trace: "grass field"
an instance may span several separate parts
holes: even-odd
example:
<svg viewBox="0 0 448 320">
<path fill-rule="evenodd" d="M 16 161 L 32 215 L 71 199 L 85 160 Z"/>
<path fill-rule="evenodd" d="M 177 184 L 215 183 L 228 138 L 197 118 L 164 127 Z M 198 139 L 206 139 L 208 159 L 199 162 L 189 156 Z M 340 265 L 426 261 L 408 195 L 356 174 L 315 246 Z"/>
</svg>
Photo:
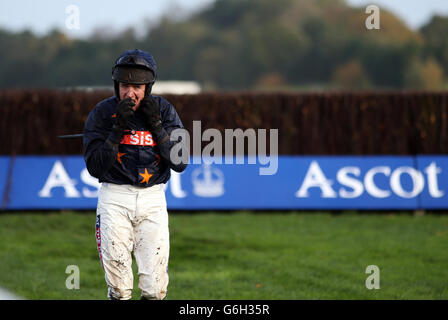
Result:
<svg viewBox="0 0 448 320">
<path fill-rule="evenodd" d="M 273 212 L 257 213 L 238 212 L 234 213 L 212 213 L 170 214 L 171 252 L 169 268 L 170 280 L 167 299 L 448 299 L 448 215 L 377 214 L 277 213 Z M 0 214 L 0 286 L 28 299 L 106 299 L 106 287 L 97 252 L 94 231 L 95 217 L 93 213 L 12 213 Z M 68 265 L 77 265 L 80 270 L 80 290 L 69 290 L 64 286 L 68 276 L 65 272 Z M 368 265 L 377 265 L 380 270 L 380 290 L 368 290 L 365 286 Z M 140 294 L 135 276 L 133 299 L 138 299 Z"/>
</svg>

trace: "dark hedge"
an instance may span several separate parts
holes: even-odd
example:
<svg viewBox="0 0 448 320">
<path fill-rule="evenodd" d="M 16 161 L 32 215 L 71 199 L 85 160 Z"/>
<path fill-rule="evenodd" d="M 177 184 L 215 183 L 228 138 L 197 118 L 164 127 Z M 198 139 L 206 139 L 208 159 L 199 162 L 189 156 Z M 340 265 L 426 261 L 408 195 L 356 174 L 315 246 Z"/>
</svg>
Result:
<svg viewBox="0 0 448 320">
<path fill-rule="evenodd" d="M 208 128 L 215 128 L 220 130 L 241 128 L 268 129 L 275 128 L 279 129 L 279 154 L 342 155 L 373 155 L 388 154 L 399 155 L 422 154 L 446 154 L 448 150 L 448 92 L 373 92 L 353 93 L 349 92 L 315 93 L 271 93 L 239 92 L 237 93 L 206 93 L 194 95 L 164 95 L 176 108 L 185 126 L 192 136 L 193 120 L 202 120 L 202 131 Z M 92 92 L 49 90 L 9 90 L 0 92 L 0 107 L 1 135 L 0 154 L 82 154 L 82 139 L 61 140 L 58 135 L 80 133 L 90 110 L 101 100 L 111 95 L 111 92 L 101 91 Z"/>
</svg>

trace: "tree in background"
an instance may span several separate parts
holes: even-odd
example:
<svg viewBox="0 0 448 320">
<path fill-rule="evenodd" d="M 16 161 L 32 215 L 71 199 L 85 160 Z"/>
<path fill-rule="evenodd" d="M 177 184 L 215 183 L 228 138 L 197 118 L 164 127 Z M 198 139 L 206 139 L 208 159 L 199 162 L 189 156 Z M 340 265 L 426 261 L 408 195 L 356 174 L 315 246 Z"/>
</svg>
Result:
<svg viewBox="0 0 448 320">
<path fill-rule="evenodd" d="M 337 88 L 352 89 L 365 89 L 371 87 L 370 81 L 366 73 L 361 64 L 358 60 L 352 60 L 336 68 L 335 72 L 333 73 L 332 80 L 333 85 Z"/>
<path fill-rule="evenodd" d="M 430 89 L 435 90 L 443 88 L 443 70 L 439 63 L 433 58 L 430 58 L 425 61 L 415 60 L 411 63 L 407 70 L 405 75 L 406 87 L 414 89 Z"/>
<path fill-rule="evenodd" d="M 138 38 L 133 29 L 128 29 L 115 36 L 104 34 L 99 29 L 88 39 L 84 40 L 67 38 L 64 34 L 56 30 L 43 37 L 39 37 L 28 31 L 17 33 L 0 30 L 0 87 L 56 87 L 102 85 L 111 85 L 110 68 L 117 53 L 130 48 L 139 48 L 152 52 L 159 66 L 159 80 L 196 80 L 206 89 L 214 90 L 231 89 L 258 89 L 339 88 L 343 89 L 406 88 L 438 89 L 443 87 L 444 75 L 448 74 L 448 42 L 443 36 L 448 33 L 448 18 L 435 17 L 419 31 L 412 31 L 398 18 L 386 10 L 381 10 L 381 30 L 367 30 L 364 25 L 366 17 L 365 8 L 352 8 L 344 0 L 217 0 L 207 7 L 189 16 L 179 18 L 178 14 L 168 14 L 157 23 L 153 23 L 142 37 Z"/>
<path fill-rule="evenodd" d="M 438 64 L 442 69 L 444 74 L 448 74 L 448 39 L 446 35 L 448 34 L 448 17 L 442 17 L 436 15 L 426 24 L 420 30 L 425 40 L 425 46 L 423 51 L 423 55 L 430 61 L 433 61 L 432 69 L 436 69 L 436 65 L 435 67 L 434 64 Z"/>
<path fill-rule="evenodd" d="M 447 36 L 448 28 L 448 17 L 434 16 L 427 24 L 423 26 L 420 30 L 425 39 L 426 45 L 424 51 L 426 55 L 433 55 L 441 64 L 445 71 L 448 71 L 448 40 Z"/>
</svg>

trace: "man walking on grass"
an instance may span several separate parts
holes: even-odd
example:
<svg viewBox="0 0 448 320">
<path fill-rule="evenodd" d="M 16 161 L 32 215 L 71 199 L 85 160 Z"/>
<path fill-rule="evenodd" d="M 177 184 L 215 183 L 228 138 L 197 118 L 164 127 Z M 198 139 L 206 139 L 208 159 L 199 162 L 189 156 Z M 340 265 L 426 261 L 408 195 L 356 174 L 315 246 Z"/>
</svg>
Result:
<svg viewBox="0 0 448 320">
<path fill-rule="evenodd" d="M 163 97 L 151 95 L 151 90 L 156 78 L 156 64 L 151 54 L 136 49 L 126 51 L 120 55 L 113 66 L 112 77 L 114 83 L 115 95 L 98 103 L 90 113 L 84 127 L 84 157 L 89 174 L 99 179 L 101 185 L 98 196 L 96 227 L 97 245 L 108 288 L 108 299 L 131 299 L 133 286 L 132 257 L 133 252 L 138 267 L 139 285 L 143 299 L 164 299 L 167 292 L 168 280 L 169 234 L 167 208 L 163 185 L 170 179 L 170 169 L 180 172 L 186 169 L 187 163 L 174 164 L 170 157 L 170 150 L 182 140 L 171 141 L 169 135 L 175 129 L 184 127 L 174 107 Z"/>
</svg>

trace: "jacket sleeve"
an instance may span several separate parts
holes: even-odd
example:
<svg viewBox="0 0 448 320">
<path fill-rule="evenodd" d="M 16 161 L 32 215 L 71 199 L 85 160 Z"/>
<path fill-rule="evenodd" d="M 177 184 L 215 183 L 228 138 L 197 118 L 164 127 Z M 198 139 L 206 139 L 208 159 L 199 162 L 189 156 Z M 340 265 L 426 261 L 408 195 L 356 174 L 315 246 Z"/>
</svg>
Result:
<svg viewBox="0 0 448 320">
<path fill-rule="evenodd" d="M 108 122 L 101 114 L 100 110 L 97 106 L 90 113 L 85 124 L 83 134 L 84 158 L 88 172 L 93 176 L 100 179 L 109 171 L 117 157 L 118 147 L 121 137 L 117 130 L 113 130 L 111 122 Z"/>
<path fill-rule="evenodd" d="M 170 153 L 173 147 L 177 146 L 175 150 L 179 150 L 178 157 L 182 157 L 182 153 L 185 152 L 185 147 L 180 146 L 179 144 L 184 145 L 184 142 L 180 136 L 177 141 L 170 141 L 170 134 L 176 129 L 184 129 L 183 125 L 174 107 L 167 101 L 162 98 L 160 101 L 161 105 L 161 113 L 162 123 L 163 129 L 157 132 L 154 132 L 154 135 L 159 147 L 160 153 L 163 159 L 169 163 L 170 168 L 177 172 L 182 172 L 186 169 L 188 162 L 182 161 L 178 164 L 173 162 L 170 156 Z"/>
</svg>

